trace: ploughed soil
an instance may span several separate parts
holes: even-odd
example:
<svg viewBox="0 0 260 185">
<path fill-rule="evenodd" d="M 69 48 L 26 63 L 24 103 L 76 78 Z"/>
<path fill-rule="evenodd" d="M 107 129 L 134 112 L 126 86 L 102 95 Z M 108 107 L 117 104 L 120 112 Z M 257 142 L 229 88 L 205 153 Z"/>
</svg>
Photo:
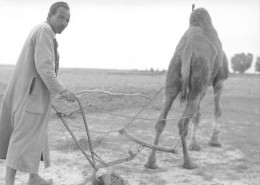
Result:
<svg viewBox="0 0 260 185">
<path fill-rule="evenodd" d="M 162 93 L 137 117 L 146 118 L 142 120 L 136 120 L 130 123 L 132 117 L 136 115 L 150 100 L 142 97 L 116 96 L 99 93 L 92 93 L 79 96 L 84 108 L 94 151 L 103 161 L 108 162 L 128 157 L 129 150 L 137 154 L 135 158 L 128 162 L 99 170 L 97 176 L 112 172 L 116 173 L 131 185 L 223 185 L 260 185 L 260 95 L 260 80 L 259 75 L 232 75 L 225 84 L 222 101 L 223 107 L 223 114 L 220 121 L 220 140 L 223 146 L 219 148 L 208 146 L 211 130 L 211 122 L 213 114 L 213 98 L 212 89 L 209 90 L 201 106 L 202 119 L 199 128 L 198 139 L 202 150 L 189 152 L 193 161 L 199 165 L 197 169 L 189 170 L 182 168 L 183 159 L 177 124 L 184 108 L 176 99 L 169 114 L 167 124 L 161 137 L 160 146 L 174 147 L 178 150 L 177 154 L 157 152 L 157 159 L 158 169 L 152 170 L 144 167 L 151 150 L 147 148 L 142 148 L 136 143 L 119 134 L 118 130 L 128 125 L 127 131 L 132 134 L 148 142 L 153 143 L 155 132 L 154 127 L 161 108 Z M 53 112 L 49 124 L 49 139 L 51 159 L 51 167 L 45 169 L 42 163 L 39 172 L 44 178 L 53 178 L 55 185 L 79 185 L 92 184 L 92 175 L 93 169 L 73 140 L 61 121 Z M 69 87 L 77 92 L 87 89 L 100 89 L 107 91 L 133 94 L 137 93 L 152 97 L 160 88 L 164 82 L 165 74 L 157 74 L 140 72 L 110 71 L 100 71 L 72 69 L 63 69 L 61 73 L 61 79 Z M 84 125 L 80 114 L 75 114 L 69 118 L 65 118 L 69 123 L 70 127 L 84 149 L 89 154 L 88 140 L 84 129 Z M 71 104 L 55 99 L 53 103 L 59 111 L 69 114 L 78 108 L 76 103 Z M 26 184 L 29 175 L 18 171 L 16 178 L 16 184 Z M 5 80 L 0 79 L 1 90 L 0 95 L 0 101 L 2 101 L 3 93 L 11 73 L 7 71 Z M 4 184 L 5 168 L 4 160 L 0 160 L 0 184 Z"/>
</svg>

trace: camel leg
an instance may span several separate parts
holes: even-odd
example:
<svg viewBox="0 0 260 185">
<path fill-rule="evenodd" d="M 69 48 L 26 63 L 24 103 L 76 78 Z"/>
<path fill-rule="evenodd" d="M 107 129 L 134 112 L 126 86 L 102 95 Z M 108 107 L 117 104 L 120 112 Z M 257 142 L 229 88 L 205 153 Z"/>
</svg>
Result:
<svg viewBox="0 0 260 185">
<path fill-rule="evenodd" d="M 211 138 L 209 144 L 210 145 L 216 147 L 221 147 L 221 143 L 219 141 L 218 135 L 220 131 L 219 130 L 219 120 L 221 116 L 222 112 L 221 101 L 221 95 L 223 87 L 222 82 L 218 82 L 213 86 L 214 90 L 214 96 L 215 106 L 214 113 L 213 128 Z"/>
<path fill-rule="evenodd" d="M 174 97 L 164 97 L 163 103 L 163 107 L 162 109 L 159 117 L 156 124 L 156 136 L 154 142 L 155 146 L 156 145 L 159 143 L 159 139 L 161 134 L 162 133 L 164 128 L 166 124 L 166 120 L 165 120 L 169 111 L 174 100 L 177 95 Z M 151 169 L 155 169 L 159 167 L 158 166 L 156 163 L 156 150 L 153 149 L 149 157 L 147 162 L 144 166 Z"/>
<path fill-rule="evenodd" d="M 198 143 L 197 140 L 197 134 L 198 128 L 200 121 L 201 116 L 200 109 L 200 103 L 205 95 L 205 91 L 201 96 L 200 101 L 198 105 L 198 108 L 191 120 L 192 120 L 193 125 L 191 135 L 191 139 L 189 145 L 189 150 L 195 151 L 199 151 L 201 148 Z"/>
<path fill-rule="evenodd" d="M 200 120 L 201 114 L 198 112 L 193 116 L 192 121 L 193 125 L 192 129 L 191 138 L 189 145 L 189 150 L 195 151 L 199 151 L 201 148 L 198 143 L 196 138 L 198 127 Z"/>
<path fill-rule="evenodd" d="M 184 161 L 183 163 L 183 167 L 187 169 L 192 169 L 197 168 L 197 165 L 191 161 L 187 148 L 186 137 L 188 133 L 188 129 L 189 119 L 192 118 L 198 109 L 199 99 L 198 97 L 197 97 L 192 100 L 188 100 L 183 114 L 181 119 L 178 121 L 179 132 L 181 139 L 182 144 Z"/>
</svg>

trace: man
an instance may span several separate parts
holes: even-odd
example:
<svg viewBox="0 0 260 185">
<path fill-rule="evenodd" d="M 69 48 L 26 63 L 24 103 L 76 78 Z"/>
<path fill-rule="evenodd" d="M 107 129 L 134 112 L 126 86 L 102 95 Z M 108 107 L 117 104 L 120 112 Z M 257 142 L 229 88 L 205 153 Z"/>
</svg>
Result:
<svg viewBox="0 0 260 185">
<path fill-rule="evenodd" d="M 30 33 L 24 45 L 9 83 L 3 100 L 0 118 L 0 159 L 6 159 L 6 177 L 5 179 L 6 185 L 14 185 L 16 171 L 19 170 L 29 173 L 28 185 L 45 185 L 52 184 L 52 179 L 46 180 L 38 175 L 40 160 L 44 161 L 45 168 L 50 167 L 50 159 L 47 134 L 47 123 L 49 118 L 51 107 L 51 95 L 60 95 L 68 101 L 75 101 L 75 95 L 72 91 L 67 90 L 57 77 L 59 55 L 57 51 L 57 43 L 55 37 L 56 33 L 60 34 L 68 25 L 70 18 L 70 10 L 68 4 L 64 2 L 56 2 L 50 8 L 47 21 L 35 27 Z"/>
</svg>

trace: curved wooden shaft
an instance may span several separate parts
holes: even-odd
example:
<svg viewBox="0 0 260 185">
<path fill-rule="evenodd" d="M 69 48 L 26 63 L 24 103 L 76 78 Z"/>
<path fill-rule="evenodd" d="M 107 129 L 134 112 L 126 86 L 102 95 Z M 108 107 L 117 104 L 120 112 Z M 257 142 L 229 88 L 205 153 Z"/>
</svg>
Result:
<svg viewBox="0 0 260 185">
<path fill-rule="evenodd" d="M 84 110 L 79 99 L 77 98 L 76 97 L 77 102 L 78 102 L 81 113 L 83 120 L 84 124 L 88 139 L 89 146 L 92 158 L 92 160 L 94 168 L 95 170 L 95 162 L 93 149 L 92 142 L 89 131 L 87 124 L 87 122 L 85 116 Z"/>
<path fill-rule="evenodd" d="M 119 133 L 122 135 L 123 135 L 129 139 L 139 144 L 152 149 L 164 152 L 171 153 L 177 153 L 177 150 L 170 148 L 166 148 L 156 145 L 149 143 L 128 133 L 127 132 L 124 128 L 120 130 L 119 129 Z"/>
</svg>

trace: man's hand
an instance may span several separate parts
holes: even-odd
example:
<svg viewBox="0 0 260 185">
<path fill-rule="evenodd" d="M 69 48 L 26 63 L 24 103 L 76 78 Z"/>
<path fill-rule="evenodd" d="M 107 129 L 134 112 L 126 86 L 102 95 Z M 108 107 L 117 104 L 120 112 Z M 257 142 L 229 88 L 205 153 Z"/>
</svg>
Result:
<svg viewBox="0 0 260 185">
<path fill-rule="evenodd" d="M 76 100 L 76 96 L 75 93 L 66 89 L 64 91 L 60 93 L 61 96 L 65 98 L 66 98 L 67 102 L 68 101 L 74 102 Z"/>
</svg>

